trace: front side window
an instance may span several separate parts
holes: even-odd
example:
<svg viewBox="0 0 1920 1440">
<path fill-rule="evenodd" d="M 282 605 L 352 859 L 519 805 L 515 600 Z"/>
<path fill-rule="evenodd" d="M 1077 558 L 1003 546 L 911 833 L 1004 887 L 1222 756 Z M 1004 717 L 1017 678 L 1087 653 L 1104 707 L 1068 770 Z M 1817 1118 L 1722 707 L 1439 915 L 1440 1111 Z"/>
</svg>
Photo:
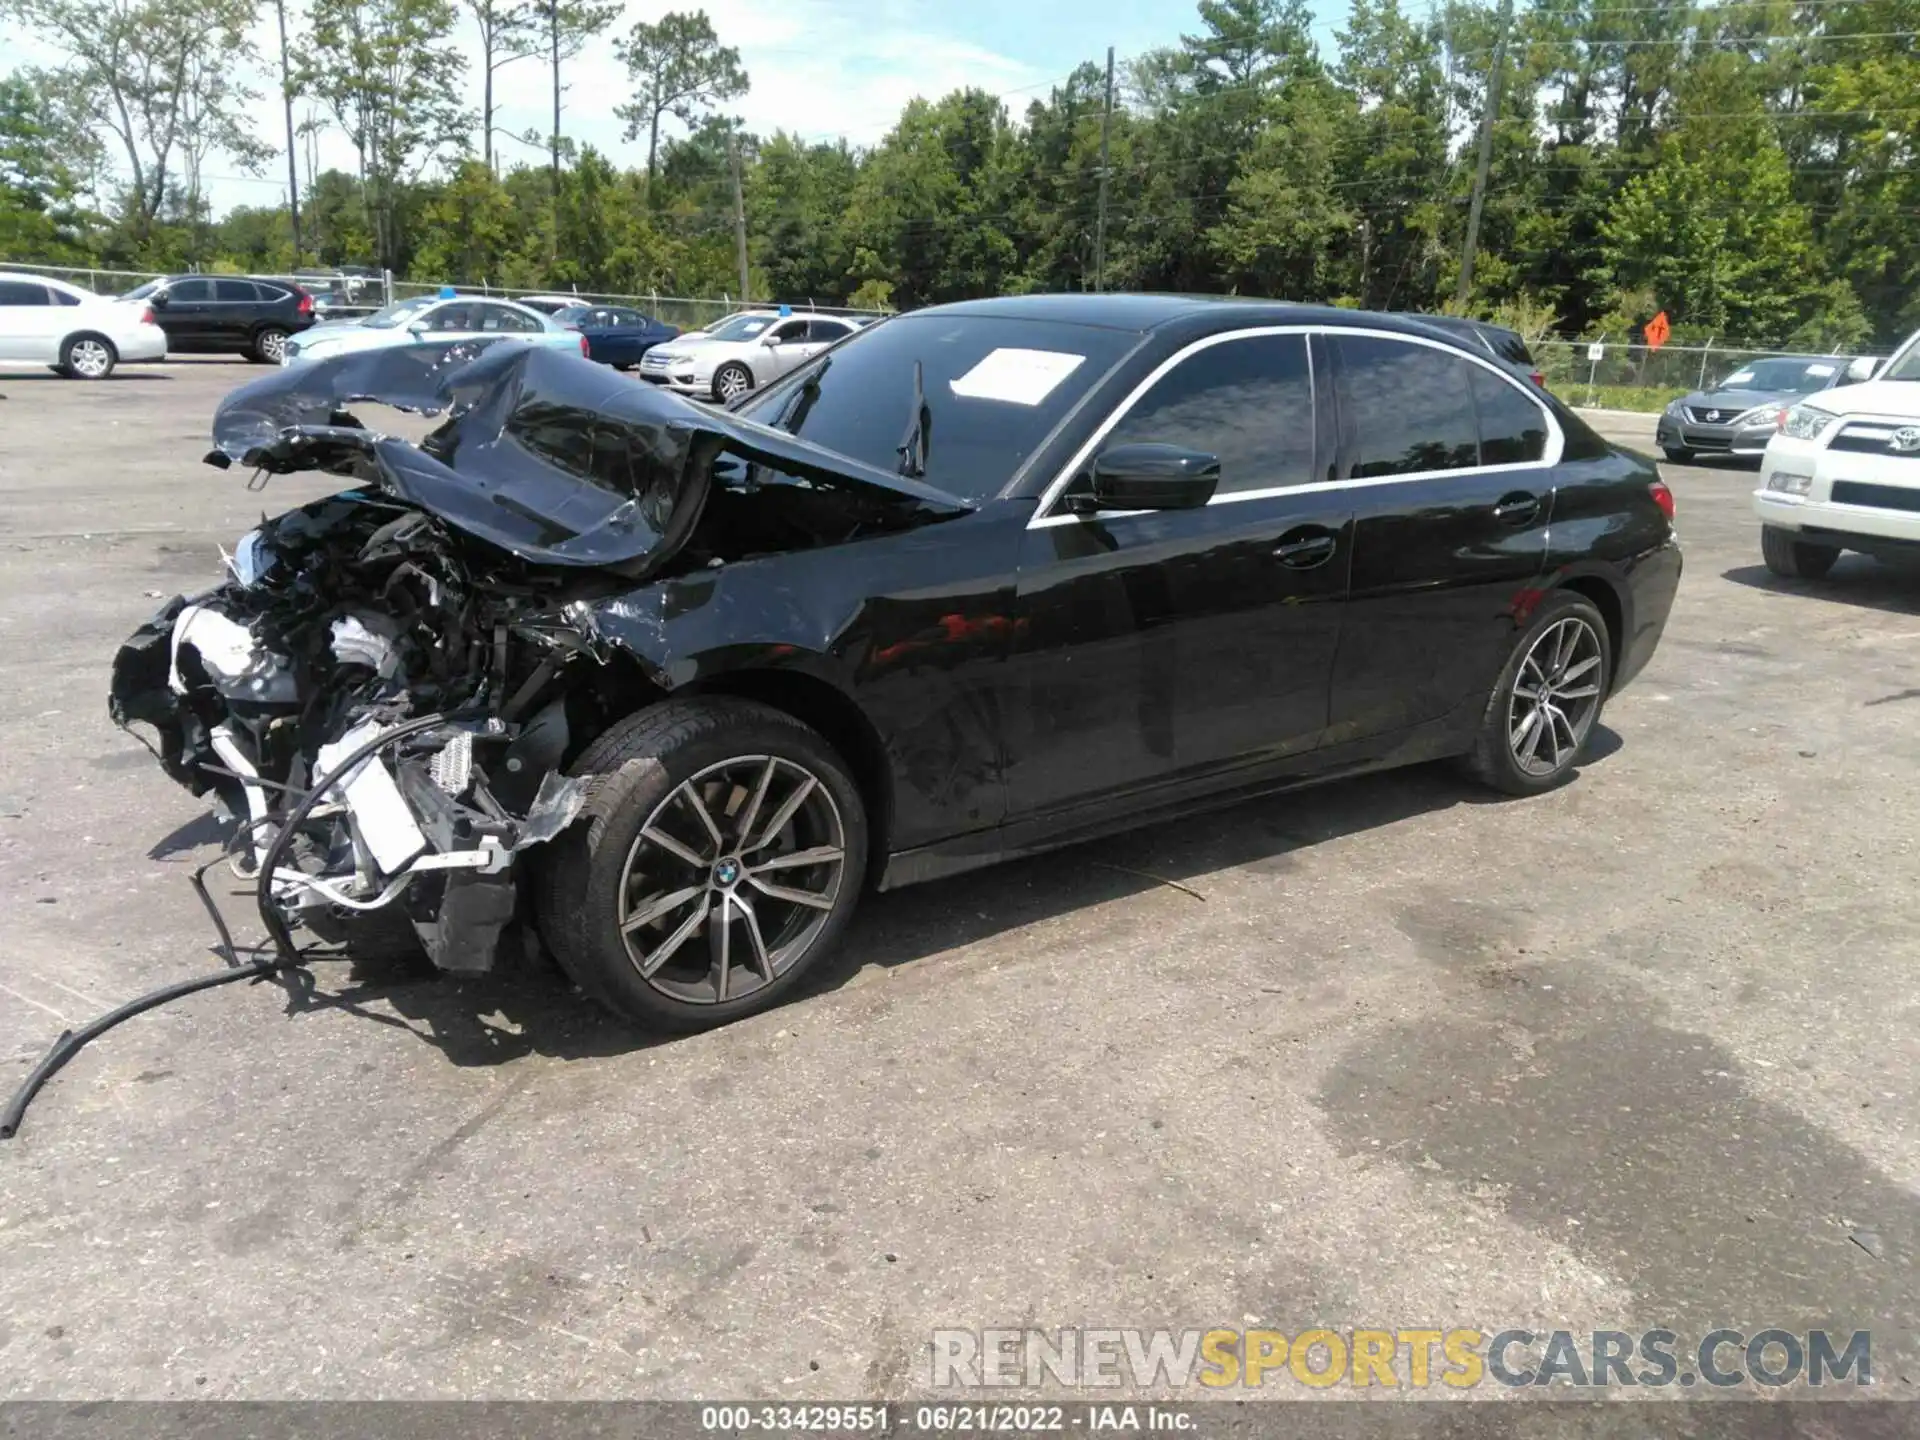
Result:
<svg viewBox="0 0 1920 1440">
<path fill-rule="evenodd" d="M 1262 335 L 1215 343 L 1187 357 L 1159 379 L 1109 433 L 1100 448 L 1127 443 L 1161 443 L 1216 456 L 1221 467 L 1217 495 L 1286 488 L 1310 482 L 1314 477 L 1314 410 L 1312 377 L 1304 335 Z M 1080 475 L 1069 488 L 1069 493 L 1090 487 L 1090 477 Z"/>
<path fill-rule="evenodd" d="M 35 306 L 49 306 L 49 289 L 39 284 L 20 281 L 0 280 L 0 306 L 12 307 Z"/>
<path fill-rule="evenodd" d="M 178 303 L 196 303 L 210 301 L 213 297 L 213 287 L 211 282 L 205 279 L 190 278 L 173 282 L 168 286 L 167 293 L 169 300 Z"/>
<path fill-rule="evenodd" d="M 1365 478 L 1473 467 L 1481 462 L 1472 388 L 1473 363 L 1446 350 L 1401 340 L 1361 335 L 1335 335 L 1330 340 L 1340 359 L 1341 414 L 1347 441 L 1347 478 Z"/>
<path fill-rule="evenodd" d="M 530 316 L 504 306 L 483 304 L 471 307 L 479 313 L 474 318 L 473 327 L 486 332 L 499 332 L 522 333 L 536 331 L 542 328 Z"/>
<path fill-rule="evenodd" d="M 424 315 L 425 327 L 432 332 L 464 332 L 472 329 L 471 317 L 474 307 L 464 302 L 454 302 L 441 305 Z"/>
<path fill-rule="evenodd" d="M 804 321 L 788 321 L 775 329 L 772 336 L 774 344 L 790 344 L 805 340 L 808 322 Z"/>
</svg>

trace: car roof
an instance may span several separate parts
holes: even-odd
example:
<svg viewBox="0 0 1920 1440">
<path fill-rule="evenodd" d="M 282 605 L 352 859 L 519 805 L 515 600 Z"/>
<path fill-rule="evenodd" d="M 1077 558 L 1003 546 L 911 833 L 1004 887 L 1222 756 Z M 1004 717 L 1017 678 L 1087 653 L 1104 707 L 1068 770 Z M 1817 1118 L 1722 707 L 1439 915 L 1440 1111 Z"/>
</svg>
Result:
<svg viewBox="0 0 1920 1440">
<path fill-rule="evenodd" d="M 0 270 L 0 280 L 20 283 L 46 285 L 86 299 L 96 299 L 107 298 L 74 283 L 57 277 L 4 270 Z"/>
<path fill-rule="evenodd" d="M 1387 329 L 1415 336 L 1433 336 L 1436 331 L 1419 316 L 1246 297 L 1139 293 L 1098 294 L 1084 293 L 1016 296 L 957 302 L 908 314 L 943 314 L 1031 320 L 1101 327 L 1142 333 L 1170 326 L 1210 331 L 1265 324 Z"/>
</svg>

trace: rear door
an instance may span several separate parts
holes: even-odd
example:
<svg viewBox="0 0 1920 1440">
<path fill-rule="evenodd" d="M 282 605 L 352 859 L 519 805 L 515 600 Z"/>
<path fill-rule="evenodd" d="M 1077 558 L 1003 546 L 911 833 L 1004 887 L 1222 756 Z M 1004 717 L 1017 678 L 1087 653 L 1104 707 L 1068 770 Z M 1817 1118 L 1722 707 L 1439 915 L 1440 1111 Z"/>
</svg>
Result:
<svg viewBox="0 0 1920 1440">
<path fill-rule="evenodd" d="M 249 343 L 253 328 L 262 310 L 260 290 L 249 280 L 221 277 L 213 280 L 214 294 L 209 309 L 207 332 L 209 338 L 228 348 L 240 348 Z"/>
<path fill-rule="evenodd" d="M 1381 735 L 1452 717 L 1483 703 L 1513 634 L 1513 617 L 1525 607 L 1544 567 L 1552 499 L 1552 470 L 1562 444 L 1558 427 L 1527 385 L 1498 365 L 1436 342 L 1379 332 L 1335 331 L 1329 333 L 1340 416 L 1340 473 L 1356 509 L 1351 586 L 1332 685 L 1329 742 Z"/>
<path fill-rule="evenodd" d="M 1015 655 L 1030 699 L 1009 718 L 1010 815 L 1040 814 L 1232 771 L 1315 746 L 1327 724 L 1330 677 L 1339 637 L 1352 531 L 1351 499 L 1343 490 L 1314 485 L 1322 471 L 1308 336 L 1301 331 L 1264 329 L 1207 337 L 1165 364 L 1078 455 L 1062 493 L 1049 498 L 1022 540 Z M 1074 494 L 1089 487 L 1091 462 L 1107 446 L 1130 442 L 1170 443 L 1218 456 L 1222 477 L 1212 503 L 1194 510 L 1074 515 L 1066 507 Z"/>
</svg>

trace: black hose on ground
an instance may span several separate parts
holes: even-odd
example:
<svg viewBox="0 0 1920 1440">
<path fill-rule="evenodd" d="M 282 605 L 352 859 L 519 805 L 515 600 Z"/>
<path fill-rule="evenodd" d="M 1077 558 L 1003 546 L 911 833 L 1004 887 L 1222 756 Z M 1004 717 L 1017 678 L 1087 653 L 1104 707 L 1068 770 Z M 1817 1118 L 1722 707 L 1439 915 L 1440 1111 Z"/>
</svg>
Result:
<svg viewBox="0 0 1920 1440">
<path fill-rule="evenodd" d="M 63 1031 L 45 1057 L 34 1067 L 0 1113 L 0 1142 L 15 1138 L 27 1108 L 45 1084 L 90 1041 L 128 1019 L 183 996 L 243 980 L 261 979 L 301 965 L 307 956 L 293 944 L 291 931 L 272 900 L 271 878 L 296 830 L 327 791 L 364 759 L 391 744 L 419 732 L 448 722 L 451 717 L 437 712 L 401 723 L 355 748 L 339 765 L 301 796 L 279 828 L 260 863 L 255 893 L 259 912 L 275 945 L 275 956 L 240 964 L 229 929 L 206 889 L 203 874 L 230 854 L 232 845 L 275 818 L 267 817 L 246 823 L 233 837 L 222 856 L 192 872 L 191 884 L 214 924 L 230 968 L 163 986 L 133 1000 L 75 1030 Z"/>
</svg>

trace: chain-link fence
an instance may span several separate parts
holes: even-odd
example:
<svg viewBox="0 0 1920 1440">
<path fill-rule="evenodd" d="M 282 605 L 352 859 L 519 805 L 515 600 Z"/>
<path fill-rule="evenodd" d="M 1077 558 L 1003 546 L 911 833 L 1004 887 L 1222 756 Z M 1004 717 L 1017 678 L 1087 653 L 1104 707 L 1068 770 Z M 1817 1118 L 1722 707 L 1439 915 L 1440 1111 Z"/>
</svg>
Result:
<svg viewBox="0 0 1920 1440">
<path fill-rule="evenodd" d="M 1536 363 L 1552 391 L 1571 404 L 1648 411 L 1662 410 L 1670 401 L 1696 390 L 1712 389 L 1751 361 L 1774 357 L 1810 358 L 1810 353 L 1720 345 L 1687 346 L 1670 343 L 1652 351 L 1643 344 L 1616 343 L 1603 338 L 1598 341 L 1551 339 L 1533 345 Z M 1842 369 L 1864 352 L 1846 352 L 1818 357 Z"/>
<path fill-rule="evenodd" d="M 506 297 L 565 297 L 581 304 L 617 305 L 637 309 L 684 330 L 705 329 L 736 310 L 786 304 L 795 310 L 847 314 L 869 313 L 842 307 L 815 304 L 809 297 L 746 303 L 724 294 L 718 298 L 580 291 L 570 287 L 540 290 L 478 283 L 449 282 L 458 294 Z M 256 277 L 294 284 L 312 293 L 323 316 L 344 317 L 365 314 L 393 301 L 438 294 L 448 282 L 395 280 L 390 273 L 356 268 L 324 271 L 308 270 L 285 274 L 253 272 Z M 101 294 L 120 294 L 161 276 L 163 272 L 18 263 L 0 258 L 0 268 L 58 278 Z"/>
</svg>

